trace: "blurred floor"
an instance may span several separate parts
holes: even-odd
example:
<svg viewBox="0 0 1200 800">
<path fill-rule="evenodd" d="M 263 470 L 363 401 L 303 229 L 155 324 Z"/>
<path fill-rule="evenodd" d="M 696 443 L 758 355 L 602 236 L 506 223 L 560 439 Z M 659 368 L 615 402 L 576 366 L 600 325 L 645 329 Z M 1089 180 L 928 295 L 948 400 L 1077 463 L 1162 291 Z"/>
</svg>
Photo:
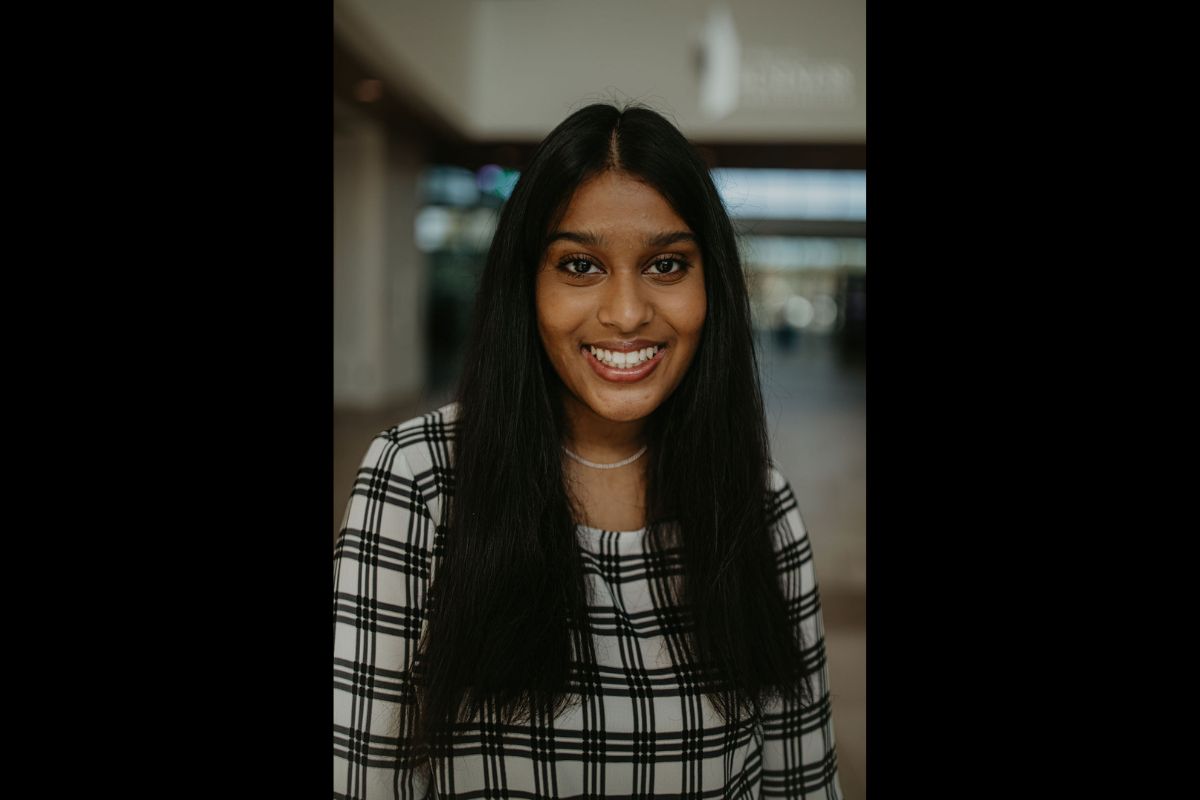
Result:
<svg viewBox="0 0 1200 800">
<path fill-rule="evenodd" d="M 823 609 L 835 731 L 838 743 L 839 771 L 846 800 L 866 799 L 866 626 L 865 427 L 866 383 L 863 362 L 842 357 L 833 338 L 801 334 L 790 349 L 781 349 L 767 336 L 759 340 L 764 401 L 771 438 L 773 459 L 792 486 L 812 544 Z"/>
<path fill-rule="evenodd" d="M 865 561 L 865 372 L 861 365 L 842 359 L 830 338 L 802 335 L 789 350 L 779 349 L 769 337 L 760 341 L 763 391 L 775 462 L 793 486 L 813 547 L 822 601 L 841 782 L 846 800 L 866 800 Z M 334 530 L 340 525 L 358 465 L 373 437 L 384 429 L 445 404 L 449 397 L 430 397 L 372 412 L 334 411 Z"/>
</svg>

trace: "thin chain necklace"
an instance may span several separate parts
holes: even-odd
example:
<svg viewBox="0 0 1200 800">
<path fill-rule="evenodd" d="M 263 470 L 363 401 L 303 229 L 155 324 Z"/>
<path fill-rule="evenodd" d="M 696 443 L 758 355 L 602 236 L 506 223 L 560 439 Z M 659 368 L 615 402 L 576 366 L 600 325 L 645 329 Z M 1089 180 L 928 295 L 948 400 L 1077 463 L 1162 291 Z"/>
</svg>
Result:
<svg viewBox="0 0 1200 800">
<path fill-rule="evenodd" d="M 576 461 L 588 467 L 599 469 L 615 469 L 632 463 L 642 456 L 648 450 L 648 445 L 644 445 L 638 452 L 631 456 L 618 462 L 607 464 L 601 464 L 587 460 L 576 454 L 564 446 L 562 448 L 566 454 Z"/>
</svg>

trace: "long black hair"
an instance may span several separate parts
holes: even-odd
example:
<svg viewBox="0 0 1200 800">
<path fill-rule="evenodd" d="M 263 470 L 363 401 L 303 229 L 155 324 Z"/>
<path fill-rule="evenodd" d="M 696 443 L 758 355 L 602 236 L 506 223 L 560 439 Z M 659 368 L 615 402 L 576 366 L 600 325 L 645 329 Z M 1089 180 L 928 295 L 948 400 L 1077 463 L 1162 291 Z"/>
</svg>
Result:
<svg viewBox="0 0 1200 800">
<path fill-rule="evenodd" d="M 429 625 L 420 645 L 416 675 L 422 698 L 417 737 L 426 743 L 455 722 L 473 720 L 485 705 L 510 723 L 561 712 L 573 702 L 572 667 L 593 658 L 586 628 L 587 593 L 570 498 L 564 481 L 562 383 L 543 350 L 536 323 L 535 278 L 548 238 L 580 183 L 606 170 L 620 170 L 654 187 L 695 233 L 703 258 L 707 314 L 694 360 L 679 385 L 647 423 L 647 542 L 656 549 L 680 548 L 681 575 L 671 586 L 673 607 L 681 610 L 679 644 L 715 709 L 729 721 L 760 710 L 768 698 L 786 696 L 811 703 L 799 632 L 788 619 L 774 558 L 769 507 L 769 451 L 751 324 L 749 298 L 733 228 L 703 159 L 671 122 L 649 108 L 596 104 L 575 111 L 542 141 L 502 209 L 481 280 L 457 398 L 459 425 L 454 447 L 455 475 L 446 520 L 445 552 L 429 594 Z"/>
</svg>

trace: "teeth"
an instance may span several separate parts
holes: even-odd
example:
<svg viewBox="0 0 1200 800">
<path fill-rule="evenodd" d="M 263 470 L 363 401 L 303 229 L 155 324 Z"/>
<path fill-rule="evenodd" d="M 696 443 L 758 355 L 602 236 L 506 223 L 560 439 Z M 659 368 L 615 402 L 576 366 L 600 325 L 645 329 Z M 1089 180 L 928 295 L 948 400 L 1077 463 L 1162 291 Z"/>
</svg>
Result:
<svg viewBox="0 0 1200 800">
<path fill-rule="evenodd" d="M 589 348 L 595 358 L 608 366 L 615 368 L 629 368 L 637 366 L 654 357 L 658 351 L 658 346 L 653 346 L 626 353 L 601 349 L 593 346 Z"/>
</svg>

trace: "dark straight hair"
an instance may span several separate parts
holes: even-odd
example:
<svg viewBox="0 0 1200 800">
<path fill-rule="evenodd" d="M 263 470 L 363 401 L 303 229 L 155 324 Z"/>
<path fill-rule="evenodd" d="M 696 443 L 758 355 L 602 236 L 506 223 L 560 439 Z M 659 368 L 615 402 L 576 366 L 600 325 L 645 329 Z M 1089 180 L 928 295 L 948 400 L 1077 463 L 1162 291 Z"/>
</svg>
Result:
<svg viewBox="0 0 1200 800">
<path fill-rule="evenodd" d="M 703 260 L 707 313 L 695 357 L 683 380 L 647 423 L 647 545 L 662 552 L 678 547 L 680 573 L 671 585 L 671 601 L 682 613 L 673 639 L 716 710 L 733 723 L 744 714 L 759 714 L 769 697 L 812 702 L 799 631 L 790 623 L 777 572 L 770 530 L 785 521 L 769 507 L 769 452 L 746 285 L 733 228 L 704 160 L 672 124 L 650 108 L 596 104 L 572 113 L 540 144 L 501 211 L 480 284 L 457 397 L 459 425 L 454 447 L 455 475 L 446 519 L 445 552 L 429 594 L 429 625 L 419 647 L 416 681 L 422 698 L 417 736 L 437 754 L 436 735 L 455 723 L 473 720 L 485 707 L 512 724 L 565 710 L 578 692 L 573 671 L 594 661 L 586 625 L 588 600 L 571 499 L 564 482 L 562 384 L 544 351 L 536 324 L 535 281 L 548 239 L 580 183 L 607 170 L 620 170 L 655 188 L 695 233 Z"/>
</svg>

